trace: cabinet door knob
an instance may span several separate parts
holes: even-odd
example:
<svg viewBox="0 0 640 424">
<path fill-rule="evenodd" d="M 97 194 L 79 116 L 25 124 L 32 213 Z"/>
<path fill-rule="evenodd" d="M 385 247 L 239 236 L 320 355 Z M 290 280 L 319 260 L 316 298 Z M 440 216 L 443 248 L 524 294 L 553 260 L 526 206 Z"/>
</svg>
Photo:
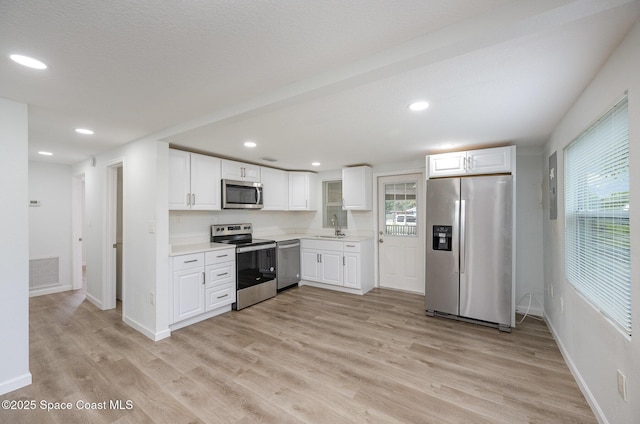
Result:
<svg viewBox="0 0 640 424">
<path fill-rule="evenodd" d="M 379 243 L 383 243 L 385 241 L 383 239 L 379 239 Z"/>
</svg>

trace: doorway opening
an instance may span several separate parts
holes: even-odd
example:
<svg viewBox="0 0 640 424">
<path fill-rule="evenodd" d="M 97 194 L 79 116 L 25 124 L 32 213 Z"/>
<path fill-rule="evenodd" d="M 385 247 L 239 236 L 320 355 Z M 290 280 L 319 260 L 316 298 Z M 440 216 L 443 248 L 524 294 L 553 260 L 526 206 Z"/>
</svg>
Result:
<svg viewBox="0 0 640 424">
<path fill-rule="evenodd" d="M 86 254 L 85 233 L 85 174 L 78 174 L 73 177 L 72 182 L 72 235 L 73 239 L 72 248 L 72 290 L 78 290 L 82 289 L 86 291 Z"/>
<path fill-rule="evenodd" d="M 107 248 L 106 273 L 107 277 L 103 286 L 103 310 L 117 308 L 122 310 L 124 317 L 124 304 L 126 297 L 126 289 L 123 276 L 125 267 L 124 254 L 124 223 L 123 219 L 124 203 L 124 174 L 125 170 L 123 160 L 119 159 L 108 163 L 106 168 L 107 174 L 106 184 L 107 200 L 107 235 L 106 240 L 108 244 Z"/>
</svg>

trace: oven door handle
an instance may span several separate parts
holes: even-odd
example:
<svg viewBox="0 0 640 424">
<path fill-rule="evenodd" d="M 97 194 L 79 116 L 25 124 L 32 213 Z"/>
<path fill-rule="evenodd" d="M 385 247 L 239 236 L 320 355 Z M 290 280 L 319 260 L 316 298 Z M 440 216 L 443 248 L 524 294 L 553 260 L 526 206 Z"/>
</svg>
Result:
<svg viewBox="0 0 640 424">
<path fill-rule="evenodd" d="M 236 252 L 237 254 L 242 253 L 260 250 L 264 250 L 273 248 L 274 249 L 276 248 L 276 244 L 274 241 L 274 243 L 258 245 L 254 246 L 238 247 L 236 248 Z"/>
</svg>

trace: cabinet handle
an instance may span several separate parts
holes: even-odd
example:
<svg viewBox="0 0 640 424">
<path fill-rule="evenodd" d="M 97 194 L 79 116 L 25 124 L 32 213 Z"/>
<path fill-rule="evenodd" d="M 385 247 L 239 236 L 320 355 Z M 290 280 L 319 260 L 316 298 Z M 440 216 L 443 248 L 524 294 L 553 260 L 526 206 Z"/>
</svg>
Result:
<svg viewBox="0 0 640 424">
<path fill-rule="evenodd" d="M 227 254 L 223 254 L 225 255 L 219 255 L 215 257 L 220 258 L 226 257 L 229 255 Z"/>
<path fill-rule="evenodd" d="M 319 254 L 319 262 L 322 263 L 322 254 Z"/>
<path fill-rule="evenodd" d="M 191 197 L 190 193 L 187 193 L 186 198 L 186 202 L 189 207 L 191 204 Z"/>
<path fill-rule="evenodd" d="M 190 260 L 184 261 L 185 265 L 187 263 L 191 263 L 196 262 L 199 260 L 197 259 L 192 259 L 194 260 Z"/>
<path fill-rule="evenodd" d="M 230 294 L 226 293 L 228 294 L 225 294 L 221 296 L 217 296 L 217 299 L 220 299 L 228 296 Z"/>
<path fill-rule="evenodd" d="M 357 247 L 354 245 L 346 245 L 346 247 Z"/>
<path fill-rule="evenodd" d="M 344 255 L 343 258 L 343 266 L 346 266 L 346 259 Z"/>
<path fill-rule="evenodd" d="M 224 272 L 226 273 L 218 274 L 217 273 L 217 277 L 219 277 L 223 276 L 228 275 L 228 272 Z"/>
<path fill-rule="evenodd" d="M 202 284 L 204 285 L 206 281 L 206 273 L 204 272 L 202 272 Z"/>
</svg>

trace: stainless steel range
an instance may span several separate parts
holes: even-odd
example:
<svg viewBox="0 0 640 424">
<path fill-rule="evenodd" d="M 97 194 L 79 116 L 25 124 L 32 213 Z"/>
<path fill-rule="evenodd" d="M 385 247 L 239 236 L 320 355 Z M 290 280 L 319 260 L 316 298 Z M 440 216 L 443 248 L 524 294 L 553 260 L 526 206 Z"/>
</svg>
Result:
<svg viewBox="0 0 640 424">
<path fill-rule="evenodd" d="M 254 239 L 252 235 L 252 224 L 239 224 L 211 225 L 211 242 L 234 244 L 236 248 L 236 281 L 237 297 L 235 302 L 232 309 L 239 310 L 273 297 L 277 295 L 276 258 L 276 242 L 272 240 Z"/>
</svg>

